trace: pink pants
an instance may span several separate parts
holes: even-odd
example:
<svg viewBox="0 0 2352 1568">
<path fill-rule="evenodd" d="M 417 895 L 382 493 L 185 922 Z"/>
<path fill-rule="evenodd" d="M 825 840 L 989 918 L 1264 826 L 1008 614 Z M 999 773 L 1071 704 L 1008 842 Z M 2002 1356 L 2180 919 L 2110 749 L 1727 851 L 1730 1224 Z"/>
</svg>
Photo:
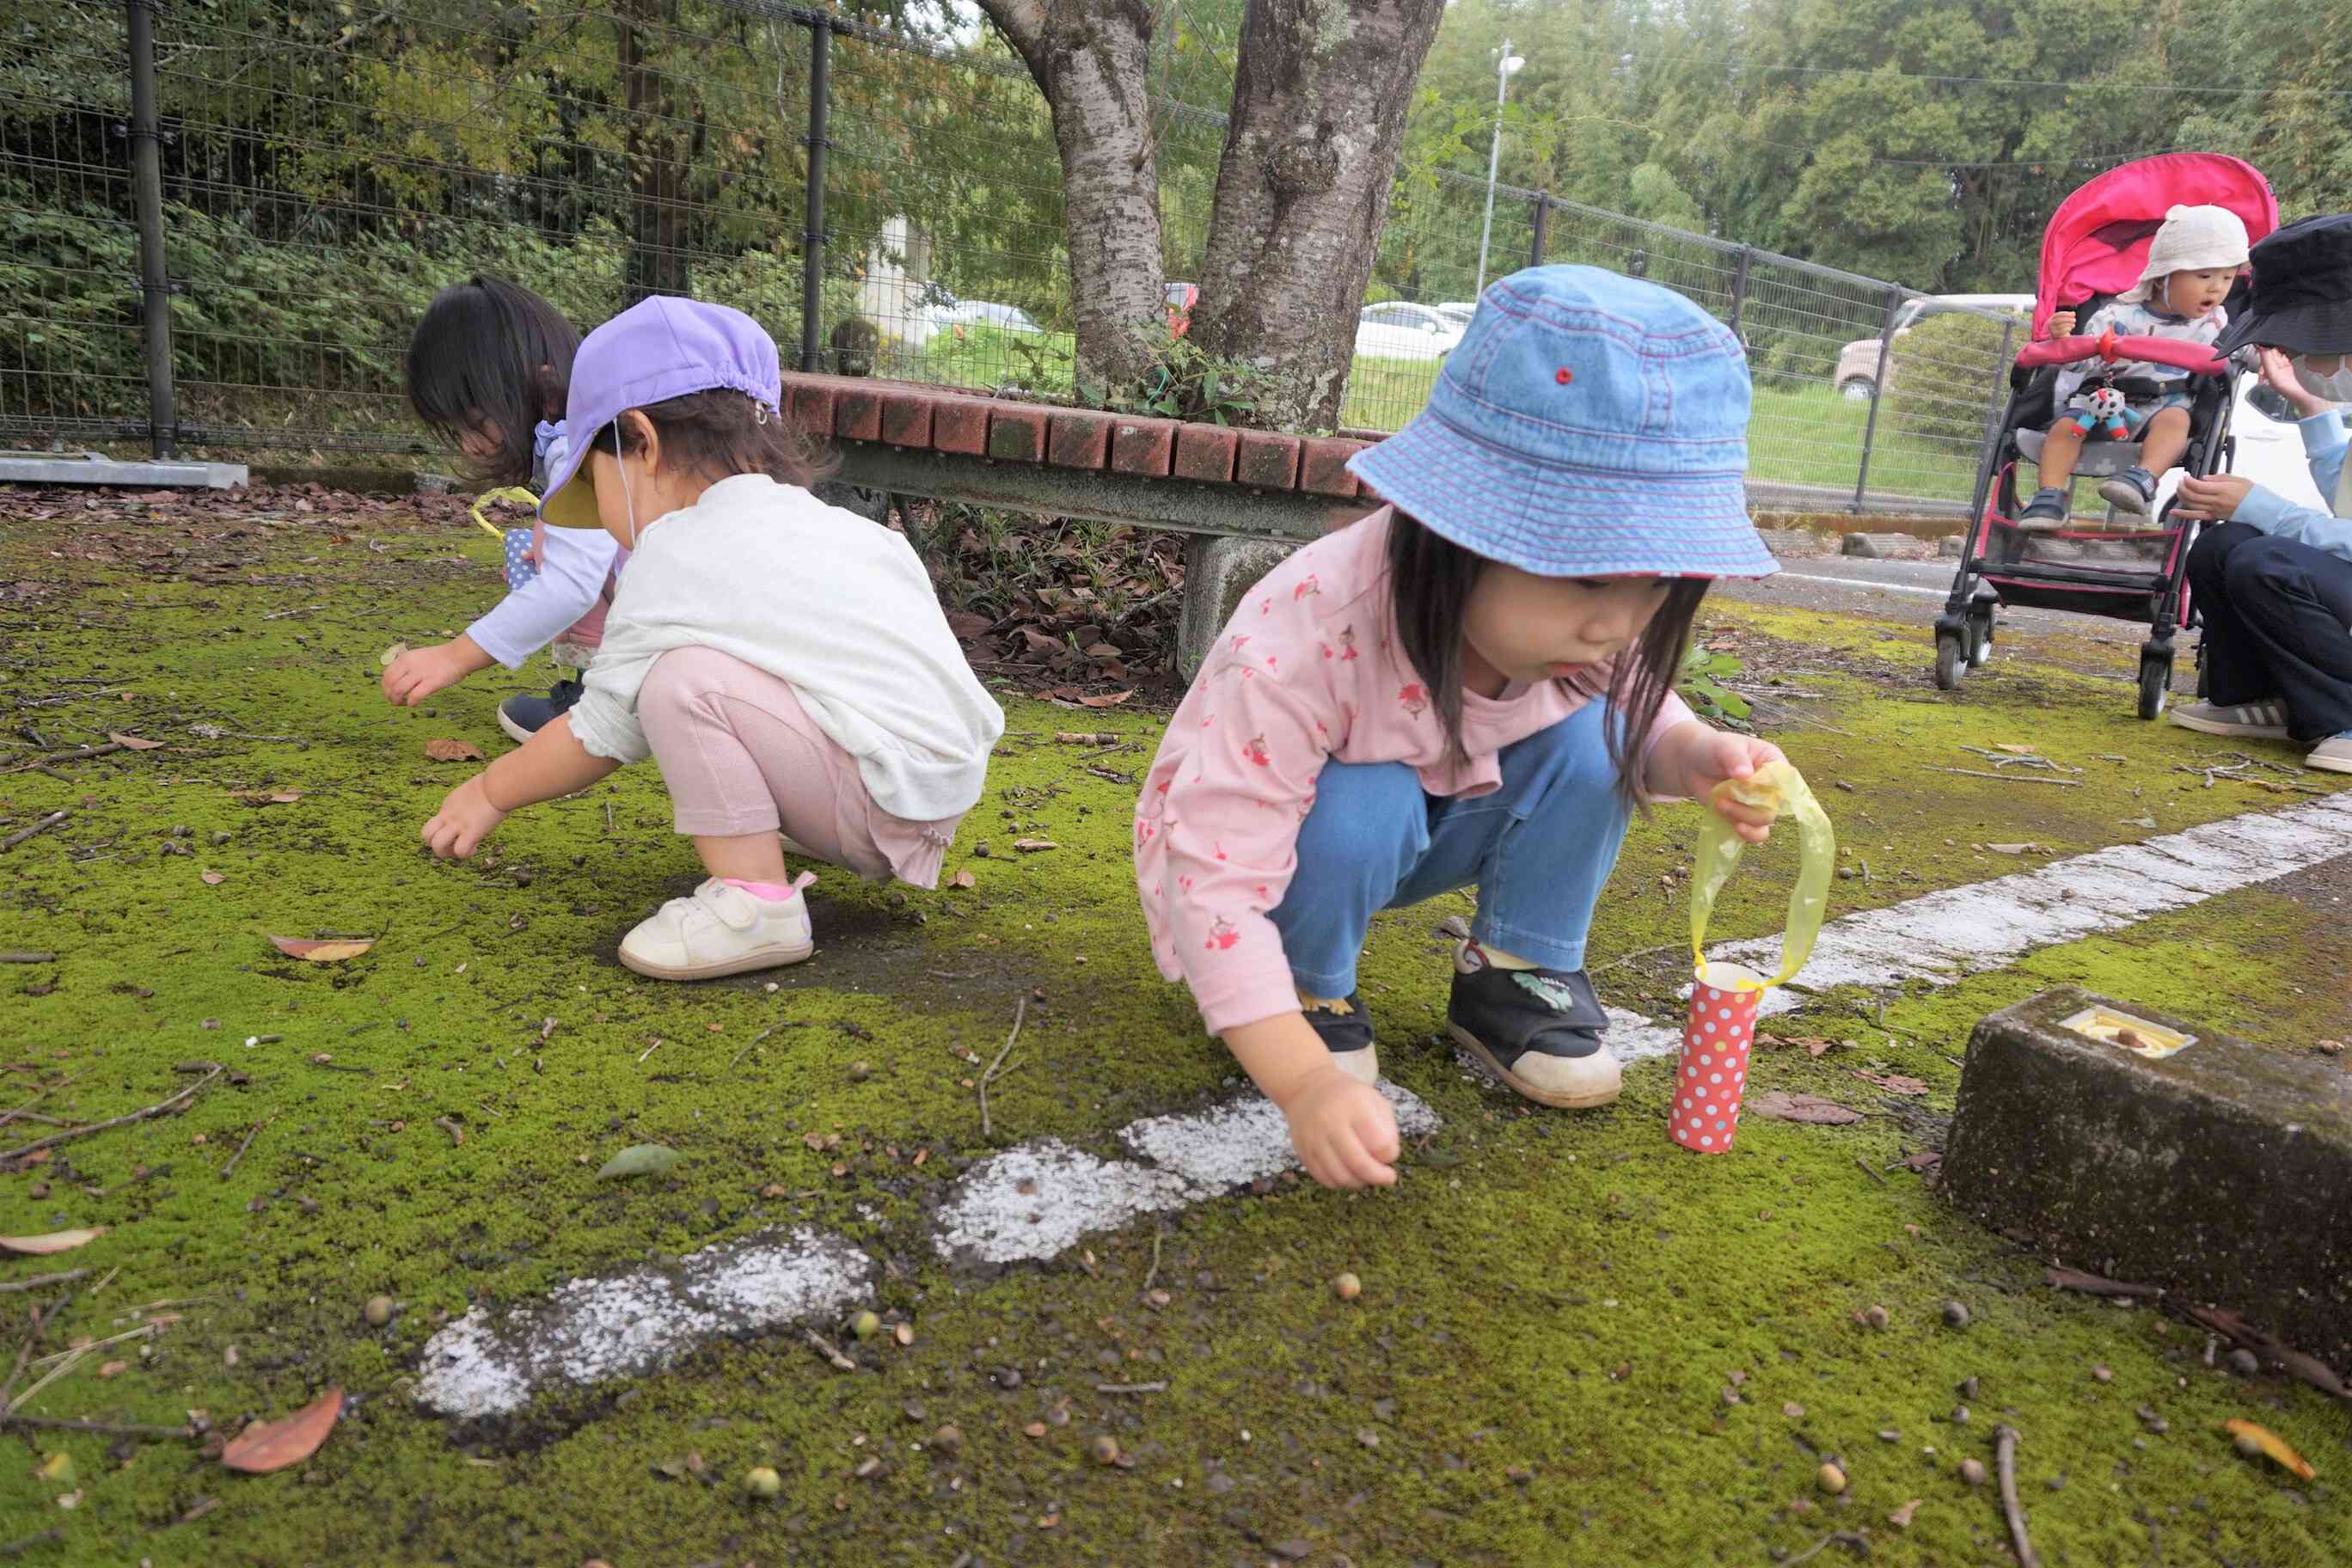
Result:
<svg viewBox="0 0 2352 1568">
<path fill-rule="evenodd" d="M 673 800 L 675 831 L 690 836 L 735 837 L 781 830 L 819 858 L 876 879 L 892 878 L 923 888 L 936 887 L 944 855 L 961 816 L 921 824 L 893 816 L 873 802 L 853 758 L 807 715 L 792 684 L 711 648 L 690 647 L 669 651 L 656 661 L 639 689 L 637 716 Z"/>
</svg>

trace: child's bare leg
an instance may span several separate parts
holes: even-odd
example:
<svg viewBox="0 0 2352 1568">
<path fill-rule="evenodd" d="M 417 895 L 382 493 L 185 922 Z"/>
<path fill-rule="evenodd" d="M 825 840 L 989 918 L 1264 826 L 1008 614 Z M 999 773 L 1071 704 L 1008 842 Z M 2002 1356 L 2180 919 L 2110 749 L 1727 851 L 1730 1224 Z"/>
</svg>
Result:
<svg viewBox="0 0 2352 1568">
<path fill-rule="evenodd" d="M 739 836 L 726 837 L 692 835 L 696 852 L 712 877 L 760 883 L 788 885 L 792 880 L 777 833 L 772 830 Z"/>
<path fill-rule="evenodd" d="M 2186 408 L 2171 407 L 2158 413 L 2150 418 L 2141 434 L 2142 466 L 2151 476 L 2160 476 L 2178 464 L 2186 450 L 2190 432 L 2189 414 Z"/>
<path fill-rule="evenodd" d="M 2040 483 L 2045 489 L 2063 490 L 2069 485 L 2084 443 L 2084 432 L 2073 419 L 2061 419 L 2049 430 L 2039 462 Z"/>
</svg>

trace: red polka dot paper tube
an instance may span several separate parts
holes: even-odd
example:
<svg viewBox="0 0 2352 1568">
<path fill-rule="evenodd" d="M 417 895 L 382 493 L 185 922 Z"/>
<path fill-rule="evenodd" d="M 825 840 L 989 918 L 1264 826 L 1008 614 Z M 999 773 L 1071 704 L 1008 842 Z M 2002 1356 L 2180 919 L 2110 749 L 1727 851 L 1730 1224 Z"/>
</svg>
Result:
<svg viewBox="0 0 2352 1568">
<path fill-rule="evenodd" d="M 1732 963 L 1709 963 L 1694 984 L 1671 1108 L 1670 1133 L 1676 1143 L 1699 1153 L 1728 1152 L 1738 1121 L 1758 1011 L 1766 991 L 1765 976 Z"/>
</svg>

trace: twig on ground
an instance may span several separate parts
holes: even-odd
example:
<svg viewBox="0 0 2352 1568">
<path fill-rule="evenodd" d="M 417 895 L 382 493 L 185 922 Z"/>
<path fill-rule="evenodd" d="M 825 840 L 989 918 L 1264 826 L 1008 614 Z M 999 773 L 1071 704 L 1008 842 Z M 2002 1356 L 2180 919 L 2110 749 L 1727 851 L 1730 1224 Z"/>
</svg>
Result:
<svg viewBox="0 0 2352 1568">
<path fill-rule="evenodd" d="M 1149 1292 L 1152 1287 L 1160 1266 L 1163 1234 L 1155 1224 L 1150 1265 L 1140 1289 L 1144 1292 Z"/>
<path fill-rule="evenodd" d="M 837 1370 L 853 1373 L 858 1370 L 857 1364 L 829 1342 L 814 1331 L 803 1328 L 803 1334 L 808 1342 Z"/>
<path fill-rule="evenodd" d="M 68 1086 L 73 1080 L 68 1078 L 42 1089 L 33 1097 L 12 1110 L 0 1113 L 0 1126 L 18 1119 L 44 1121 L 52 1125 L 63 1125 L 47 1118 L 30 1114 L 30 1108 L 39 1103 L 59 1089 Z"/>
<path fill-rule="evenodd" d="M 1118 1394 L 1137 1394 L 1166 1392 L 1169 1385 L 1165 1381 L 1135 1384 L 1098 1384 L 1095 1385 L 1097 1393 Z"/>
<path fill-rule="evenodd" d="M 657 1037 L 653 1039 L 636 1059 L 640 1065 L 665 1043 L 663 1039 Z"/>
<path fill-rule="evenodd" d="M 0 1293 L 20 1292 L 68 1282 L 86 1277 L 89 1272 L 89 1268 L 84 1268 L 0 1283 Z"/>
<path fill-rule="evenodd" d="M 0 1383 L 0 1414 L 13 1412 L 16 1404 L 12 1392 L 18 1377 L 22 1374 L 48 1327 L 64 1310 L 75 1295 L 70 1290 L 43 1311 L 37 1304 L 33 1311 L 33 1322 L 20 1346 L 15 1363 L 5 1383 Z"/>
<path fill-rule="evenodd" d="M 2045 1283 L 2051 1287 L 2101 1297 L 2133 1299 L 2151 1299 L 2160 1297 L 2165 1293 L 2164 1288 L 2153 1285 L 2121 1282 L 2081 1271 L 2057 1267 L 2050 1267 L 2045 1269 Z"/>
<path fill-rule="evenodd" d="M 143 1109 L 107 1121 L 72 1129 L 0 1153 L 0 1164 L 15 1161 L 36 1151 L 120 1126 L 152 1118 L 179 1108 L 226 1070 L 223 1064 L 208 1061 L 175 1065 L 174 1071 L 210 1069 L 203 1079 L 164 1100 Z"/>
<path fill-rule="evenodd" d="M 998 1075 L 1018 1039 L 1025 1018 L 1027 995 L 1019 998 L 1015 1020 L 1007 1041 L 996 1058 L 979 1079 L 977 1085 L 980 1110 L 982 1124 L 982 1140 L 987 1141 L 992 1133 L 987 1097 L 988 1086 Z"/>
<path fill-rule="evenodd" d="M 240 1144 L 237 1150 L 219 1173 L 222 1180 L 227 1180 L 261 1131 L 277 1119 L 277 1112 L 272 1114 L 255 1125 Z"/>
<path fill-rule="evenodd" d="M 142 1182 L 167 1174 L 172 1168 L 170 1161 L 152 1168 L 142 1165 L 135 1166 L 133 1173 L 122 1182 L 109 1187 L 89 1191 L 93 1201 L 100 1201 L 117 1194 Z"/>
<path fill-rule="evenodd" d="M 0 1426 L 10 1426 L 107 1435 L 195 1438 L 198 1435 L 191 1427 L 131 1423 L 110 1423 L 80 1418 L 47 1417 L 11 1412 L 0 1415 Z"/>
<path fill-rule="evenodd" d="M 743 1058 L 761 1043 L 773 1034 L 779 1026 L 772 1026 L 763 1029 L 735 1055 L 729 1064 L 730 1071 L 738 1065 Z"/>
<path fill-rule="evenodd" d="M 17 772 L 58 763 L 86 760 L 127 750 L 121 743 L 110 742 L 102 744 L 88 745 L 48 754 L 33 763 L 25 763 L 7 771 Z"/>
<path fill-rule="evenodd" d="M 1854 1160 L 1859 1168 L 1879 1184 L 1884 1186 L 1888 1184 L 1886 1178 L 1868 1163 L 1863 1156 L 1857 1155 Z"/>
<path fill-rule="evenodd" d="M 11 850 L 27 840 L 65 822 L 72 815 L 71 808 L 53 812 L 30 826 L 0 841 L 0 853 Z"/>
<path fill-rule="evenodd" d="M 1996 1428 L 1996 1458 L 2000 1492 L 2014 1547 L 2021 1568 L 2039 1568 L 2038 1559 L 2030 1542 L 2024 1516 L 2018 1498 L 2015 1469 L 2015 1452 L 2020 1436 L 2013 1427 L 2004 1424 Z"/>
<path fill-rule="evenodd" d="M 462 1146 L 465 1141 L 463 1131 L 457 1123 L 448 1117 L 436 1118 L 436 1125 L 449 1134 L 453 1140 L 453 1146 Z"/>
<path fill-rule="evenodd" d="M 614 808 L 609 799 L 603 803 L 605 824 L 605 833 L 609 837 L 615 830 Z"/>
<path fill-rule="evenodd" d="M 0 964 L 44 964 L 57 962 L 58 955 L 51 952 L 0 951 Z"/>
<path fill-rule="evenodd" d="M 2048 784 L 2059 787 L 2082 787 L 2079 780 L 2055 778 L 2037 773 L 1998 773 L 1949 767 L 1932 766 L 1927 770 L 1958 775 L 2002 781 Z"/>
</svg>

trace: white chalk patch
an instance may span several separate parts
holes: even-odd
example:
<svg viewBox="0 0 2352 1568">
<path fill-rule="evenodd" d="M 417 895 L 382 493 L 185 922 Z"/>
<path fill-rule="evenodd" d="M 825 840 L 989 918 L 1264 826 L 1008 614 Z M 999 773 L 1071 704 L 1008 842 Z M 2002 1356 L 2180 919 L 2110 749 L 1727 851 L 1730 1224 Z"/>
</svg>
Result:
<svg viewBox="0 0 2352 1568">
<path fill-rule="evenodd" d="M 2146 919 L 2352 853 L 2352 793 L 2274 813 L 2252 813 L 2069 858 L 1987 882 L 1941 889 L 1896 905 L 1843 917 L 1824 926 L 1801 977 L 1815 989 L 1844 984 L 1883 987 L 1915 979 L 1943 984 L 2008 965 L 2030 952 L 2133 925 Z M 1612 1008 L 1609 1045 L 1622 1060 L 1676 1053 L 1681 1047 L 1680 1026 L 1661 1027 L 1646 1017 Z M 1722 945 L 1709 956 L 1773 973 L 1779 964 L 1779 937 Z M 1801 1005 L 1801 996 L 1778 988 L 1766 996 L 1759 1012 L 1768 1016 Z"/>
<path fill-rule="evenodd" d="M 1775 579 L 1782 582 L 1798 581 L 1832 584 L 1860 589 L 1942 599 L 1948 597 L 1948 589 L 1922 587 L 1865 579 L 1855 579 L 1832 575 L 1794 573 L 1784 571 L 1773 574 Z"/>
<path fill-rule="evenodd" d="M 784 1237 L 771 1231 L 690 1254 L 673 1266 L 566 1282 L 541 1301 L 497 1318 L 477 1307 L 433 1336 L 423 1352 L 415 1398 L 447 1416 L 476 1417 L 512 1414 L 551 1382 L 583 1386 L 660 1371 L 705 1342 L 833 1318 L 868 1295 L 872 1261 L 844 1238 L 801 1226 Z"/>
<path fill-rule="evenodd" d="M 932 1243 L 943 1259 L 999 1264 L 1051 1259 L 1088 1234 L 1115 1229 L 1144 1215 L 1176 1210 L 1298 1166 L 1284 1117 L 1271 1102 L 1254 1093 L 1200 1112 L 1142 1119 L 1119 1131 L 1118 1140 L 1139 1161 L 1103 1160 L 1051 1139 L 1014 1148 L 976 1164 L 960 1179 L 936 1217 Z M 1420 1098 L 1384 1081 L 1379 1087 L 1395 1110 L 1402 1135 L 1412 1137 L 1437 1130 L 1439 1119 Z"/>
</svg>

